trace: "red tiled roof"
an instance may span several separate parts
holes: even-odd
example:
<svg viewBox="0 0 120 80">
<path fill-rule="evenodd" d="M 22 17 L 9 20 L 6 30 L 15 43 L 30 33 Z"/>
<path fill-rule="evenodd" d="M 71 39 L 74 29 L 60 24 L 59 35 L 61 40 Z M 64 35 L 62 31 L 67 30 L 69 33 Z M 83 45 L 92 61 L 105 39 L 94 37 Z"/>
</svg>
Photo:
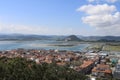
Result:
<svg viewBox="0 0 120 80">
<path fill-rule="evenodd" d="M 89 60 L 91 61 L 84 61 L 82 65 L 80 66 L 81 68 L 85 68 L 94 63 L 92 62 L 94 61 Z"/>
<path fill-rule="evenodd" d="M 109 65 L 101 64 L 99 64 L 99 66 L 98 64 L 96 68 L 95 66 L 92 70 L 92 72 L 101 72 L 108 73 L 112 73 L 111 69 L 110 69 Z"/>
</svg>

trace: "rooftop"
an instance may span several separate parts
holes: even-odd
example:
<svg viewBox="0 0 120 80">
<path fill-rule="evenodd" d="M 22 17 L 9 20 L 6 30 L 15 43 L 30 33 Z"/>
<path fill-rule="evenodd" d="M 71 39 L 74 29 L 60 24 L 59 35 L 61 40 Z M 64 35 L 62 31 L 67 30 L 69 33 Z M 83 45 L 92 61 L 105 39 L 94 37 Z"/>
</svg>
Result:
<svg viewBox="0 0 120 80">
<path fill-rule="evenodd" d="M 92 72 L 101 72 L 108 73 L 112 73 L 112 70 L 111 70 L 109 65 L 103 64 L 98 64 L 96 68 L 95 66 L 92 70 Z"/>
</svg>

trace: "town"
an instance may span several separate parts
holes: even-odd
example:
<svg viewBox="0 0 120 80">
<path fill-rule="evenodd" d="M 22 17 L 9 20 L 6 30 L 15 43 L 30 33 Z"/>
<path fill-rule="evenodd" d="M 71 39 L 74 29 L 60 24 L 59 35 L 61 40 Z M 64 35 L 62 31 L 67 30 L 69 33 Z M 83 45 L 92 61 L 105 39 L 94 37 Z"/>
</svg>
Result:
<svg viewBox="0 0 120 80">
<path fill-rule="evenodd" d="M 120 52 L 115 52 L 99 51 L 100 52 L 90 51 L 85 52 L 75 51 L 59 50 L 49 49 L 51 50 L 39 49 L 26 49 L 18 48 L 20 49 L 8 50 L 0 51 L 0 57 L 4 57 L 11 58 L 19 57 L 24 58 L 28 60 L 31 60 L 37 63 L 37 64 L 46 63 L 50 64 L 51 63 L 56 63 L 58 65 L 62 66 L 66 65 L 70 68 L 75 70 L 76 71 L 89 77 L 90 79 L 91 80 L 96 80 L 96 78 L 102 78 L 108 80 L 109 78 L 120 79 Z"/>
</svg>

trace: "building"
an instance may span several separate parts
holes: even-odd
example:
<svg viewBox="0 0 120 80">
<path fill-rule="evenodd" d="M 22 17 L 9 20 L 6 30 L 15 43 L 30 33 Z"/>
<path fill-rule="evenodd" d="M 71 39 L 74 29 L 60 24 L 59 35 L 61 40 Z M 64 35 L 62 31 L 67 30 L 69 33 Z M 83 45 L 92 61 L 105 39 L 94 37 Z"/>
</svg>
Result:
<svg viewBox="0 0 120 80">
<path fill-rule="evenodd" d="M 117 64 L 115 68 L 115 70 L 113 74 L 113 77 L 116 79 L 120 79 L 120 64 Z"/>
<path fill-rule="evenodd" d="M 86 61 L 83 61 L 83 63 L 80 67 L 80 73 L 85 74 L 86 74 L 90 73 L 92 69 L 94 66 L 94 61 L 90 60 Z"/>
<path fill-rule="evenodd" d="M 112 70 L 111 70 L 109 65 L 103 64 L 98 64 L 97 66 L 92 69 L 92 75 L 98 77 L 111 77 L 112 73 Z"/>
</svg>

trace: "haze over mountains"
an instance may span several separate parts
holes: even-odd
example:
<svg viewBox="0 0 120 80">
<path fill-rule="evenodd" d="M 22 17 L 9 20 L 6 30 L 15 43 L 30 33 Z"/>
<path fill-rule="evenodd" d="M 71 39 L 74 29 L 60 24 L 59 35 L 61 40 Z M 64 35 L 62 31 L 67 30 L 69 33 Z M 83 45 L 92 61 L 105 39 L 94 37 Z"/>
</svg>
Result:
<svg viewBox="0 0 120 80">
<path fill-rule="evenodd" d="M 34 35 L 30 34 L 32 35 L 17 34 L 1 34 L 0 36 L 0 40 L 61 40 L 76 41 L 120 41 L 120 36 L 84 36 L 76 35 L 78 36 L 72 35 L 67 35 L 69 36 L 65 35 L 61 36 L 57 35 Z"/>
</svg>

